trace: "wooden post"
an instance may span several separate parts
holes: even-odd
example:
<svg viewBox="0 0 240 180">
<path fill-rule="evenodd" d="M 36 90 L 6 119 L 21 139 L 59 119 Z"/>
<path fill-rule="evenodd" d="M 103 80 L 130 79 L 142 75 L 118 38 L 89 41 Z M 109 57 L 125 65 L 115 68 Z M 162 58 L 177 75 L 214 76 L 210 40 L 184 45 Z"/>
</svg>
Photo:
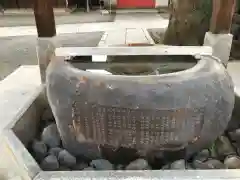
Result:
<svg viewBox="0 0 240 180">
<path fill-rule="evenodd" d="M 213 0 L 213 9 L 211 22 L 210 27 L 210 31 L 215 34 L 226 34 L 230 33 L 230 29 L 231 29 L 233 15 L 235 11 L 236 0 Z"/>
<path fill-rule="evenodd" d="M 38 37 L 52 37 L 56 35 L 56 31 L 54 15 L 53 8 L 53 4 L 52 0 L 35 0 L 34 7 L 34 12 L 36 24 L 38 35 Z"/>
</svg>

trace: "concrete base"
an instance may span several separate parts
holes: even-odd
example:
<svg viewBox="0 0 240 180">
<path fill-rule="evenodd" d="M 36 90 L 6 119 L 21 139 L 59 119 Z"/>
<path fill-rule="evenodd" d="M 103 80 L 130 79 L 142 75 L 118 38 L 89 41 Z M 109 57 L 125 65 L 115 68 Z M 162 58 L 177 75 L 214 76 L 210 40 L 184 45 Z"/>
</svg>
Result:
<svg viewBox="0 0 240 180">
<path fill-rule="evenodd" d="M 205 46 L 211 46 L 213 49 L 213 56 L 215 56 L 219 58 L 226 66 L 229 60 L 231 49 L 232 44 L 233 36 L 232 34 L 214 34 L 210 32 L 207 32 L 205 36 L 204 43 Z"/>
<path fill-rule="evenodd" d="M 24 145 L 27 145 L 32 138 L 34 137 L 37 130 L 37 124 L 39 121 L 39 114 L 41 114 L 38 102 L 40 95 L 43 90 L 43 86 L 41 84 L 38 66 L 22 66 L 19 68 L 6 78 L 2 81 L 0 81 L 0 121 L 1 119 L 0 132 L 0 179 L 3 180 L 29 180 L 34 178 L 41 170 L 36 162 L 27 150 Z"/>
</svg>

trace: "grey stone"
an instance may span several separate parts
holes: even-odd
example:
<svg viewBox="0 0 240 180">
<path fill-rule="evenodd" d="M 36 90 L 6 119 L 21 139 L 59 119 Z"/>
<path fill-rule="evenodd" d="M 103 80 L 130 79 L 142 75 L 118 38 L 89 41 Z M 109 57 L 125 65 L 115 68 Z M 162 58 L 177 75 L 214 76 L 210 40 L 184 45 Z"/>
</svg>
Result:
<svg viewBox="0 0 240 180">
<path fill-rule="evenodd" d="M 196 164 L 194 164 L 195 168 L 198 169 L 224 169 L 227 167 L 220 161 L 215 159 L 212 159 L 208 160 L 204 162 L 199 162 Z"/>
<path fill-rule="evenodd" d="M 184 159 L 180 159 L 182 160 L 178 160 L 172 163 L 171 162 L 170 169 L 176 169 L 174 170 L 181 169 L 186 169 L 186 163 Z"/>
<path fill-rule="evenodd" d="M 191 164 L 187 163 L 186 165 L 186 169 L 191 170 L 193 170 L 194 169 Z"/>
<path fill-rule="evenodd" d="M 235 148 L 235 149 L 239 147 L 238 143 L 234 142 L 231 142 L 233 147 Z"/>
<path fill-rule="evenodd" d="M 229 132 L 228 131 L 229 137 L 230 137 L 232 141 L 236 141 L 236 142 L 240 143 L 240 129 L 236 129 L 236 130 Z"/>
<path fill-rule="evenodd" d="M 81 162 L 83 163 L 79 163 L 75 165 L 72 169 L 75 170 L 82 170 L 88 167 L 88 164 Z"/>
<path fill-rule="evenodd" d="M 59 167 L 59 163 L 57 159 L 58 158 L 53 155 L 48 155 L 50 156 L 45 157 L 43 161 L 41 162 L 40 166 L 43 170 L 48 171 L 53 171 L 58 169 Z"/>
<path fill-rule="evenodd" d="M 207 160 L 210 156 L 210 151 L 207 149 L 205 149 L 203 150 L 197 154 L 194 158 L 194 160 L 201 161 L 202 161 L 202 162 Z"/>
<path fill-rule="evenodd" d="M 196 169 L 210 169 L 208 167 L 203 161 L 199 160 L 194 160 L 192 163 L 193 168 Z"/>
<path fill-rule="evenodd" d="M 47 155 L 47 147 L 44 142 L 35 140 L 34 142 L 33 140 L 32 147 L 32 148 L 34 155 L 35 158 L 40 161 L 41 160 Z"/>
<path fill-rule="evenodd" d="M 131 162 L 126 168 L 126 170 L 145 170 L 149 169 L 149 165 L 147 161 L 144 159 L 138 159 L 136 160 Z"/>
<path fill-rule="evenodd" d="M 68 167 L 74 167 L 76 165 L 76 161 L 77 162 L 75 157 L 66 150 L 63 150 L 59 152 L 58 158 L 60 165 Z"/>
<path fill-rule="evenodd" d="M 63 149 L 59 147 L 53 147 L 55 148 L 51 148 L 48 152 L 48 154 L 54 155 L 54 156 L 58 157 L 58 156 L 61 150 L 62 152 Z"/>
<path fill-rule="evenodd" d="M 120 164 L 116 166 L 116 170 L 124 170 L 124 165 Z"/>
<path fill-rule="evenodd" d="M 198 169 L 225 169 L 226 167 L 222 162 L 216 159 L 209 159 L 205 160 L 199 159 L 194 159 L 192 163 L 193 168 Z"/>
<path fill-rule="evenodd" d="M 50 108 L 46 108 L 43 113 L 41 119 L 41 120 L 46 121 L 53 121 L 54 119 L 53 113 L 52 112 Z"/>
<path fill-rule="evenodd" d="M 88 168 L 84 168 L 83 171 L 92 171 L 96 170 L 92 167 L 86 167 Z"/>
<path fill-rule="evenodd" d="M 165 170 L 170 169 L 170 164 L 167 164 L 165 165 L 160 169 Z"/>
<path fill-rule="evenodd" d="M 44 129 L 42 133 L 42 141 L 51 148 L 57 147 L 60 146 L 61 141 L 60 137 L 56 124 L 51 124 L 45 128 Z"/>
<path fill-rule="evenodd" d="M 98 160 L 93 160 L 90 164 L 90 166 L 94 168 L 96 170 L 112 170 L 114 169 L 112 164 L 107 160 L 103 159 L 96 159 Z"/>
<path fill-rule="evenodd" d="M 197 154 L 200 156 L 205 157 L 209 157 L 210 155 L 210 151 L 207 149 L 203 149 L 202 151 Z"/>
<path fill-rule="evenodd" d="M 56 170 L 59 171 L 71 171 L 71 169 L 65 166 L 61 166 Z"/>
<path fill-rule="evenodd" d="M 208 168 L 211 169 L 211 168 L 214 169 L 224 169 L 227 167 L 220 161 L 215 159 L 211 159 L 205 162 L 210 168 Z"/>
<path fill-rule="evenodd" d="M 226 136 L 220 136 L 215 142 L 215 150 L 217 154 L 218 158 L 222 159 L 223 157 L 223 159 L 227 156 L 232 155 L 236 155 L 236 150 L 235 152 L 234 148 L 229 140 Z"/>
<path fill-rule="evenodd" d="M 196 155 L 193 159 L 193 160 L 192 164 L 193 168 L 199 169 L 203 169 L 201 168 L 205 169 L 206 165 L 205 166 L 204 162 L 207 161 L 211 154 L 209 150 L 207 149 L 205 149 L 203 150 Z"/>
<path fill-rule="evenodd" d="M 224 161 L 224 163 L 228 169 L 240 169 L 240 157 L 238 156 L 228 156 L 230 157 L 226 157 Z"/>
</svg>

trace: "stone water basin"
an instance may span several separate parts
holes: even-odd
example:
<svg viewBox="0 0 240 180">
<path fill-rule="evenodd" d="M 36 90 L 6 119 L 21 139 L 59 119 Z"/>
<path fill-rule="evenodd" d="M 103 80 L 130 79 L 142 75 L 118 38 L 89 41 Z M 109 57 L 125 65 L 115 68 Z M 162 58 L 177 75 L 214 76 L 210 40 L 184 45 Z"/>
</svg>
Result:
<svg viewBox="0 0 240 180">
<path fill-rule="evenodd" d="M 100 169 L 91 161 L 86 163 L 86 167 L 81 170 L 73 169 L 73 167 L 63 167 L 50 171 L 46 167 L 43 171 L 43 163 L 38 160 L 32 150 L 32 142 L 37 139 L 42 140 L 40 129 L 44 129 L 50 123 L 43 123 L 44 120 L 54 124 L 54 119 L 45 117 L 51 117 L 51 114 L 46 113 L 48 108 L 47 104 L 43 95 L 44 89 L 43 85 L 41 85 L 39 71 L 37 66 L 22 66 L 4 80 L 0 82 L 0 87 L 1 91 L 0 96 L 0 106 L 1 110 L 0 114 L 2 135 L 0 139 L 1 143 L 0 154 L 1 158 L 0 165 L 0 179 L 38 179 L 82 179 L 95 178 L 99 179 L 103 178 L 110 179 L 128 179 L 132 178 L 137 179 L 219 179 L 233 179 L 240 178 L 239 163 L 239 158 L 238 139 L 239 130 L 237 130 L 239 126 L 237 121 L 239 118 L 238 108 L 239 104 L 238 90 L 235 85 L 236 98 L 235 109 L 233 113 L 233 120 L 230 124 L 229 132 L 220 137 L 214 145 L 194 156 L 191 160 L 177 159 L 175 161 L 163 162 L 160 168 L 153 167 L 149 161 L 143 160 L 142 156 L 137 157 L 126 165 L 118 167 L 108 161 L 102 160 Z M 239 63 L 235 64 L 230 63 L 229 68 L 235 84 L 237 84 L 236 74 L 237 65 L 240 67 Z M 105 167 L 101 166 L 105 161 Z M 123 155 L 125 159 L 127 154 Z M 76 164 L 78 163 L 76 158 Z"/>
</svg>

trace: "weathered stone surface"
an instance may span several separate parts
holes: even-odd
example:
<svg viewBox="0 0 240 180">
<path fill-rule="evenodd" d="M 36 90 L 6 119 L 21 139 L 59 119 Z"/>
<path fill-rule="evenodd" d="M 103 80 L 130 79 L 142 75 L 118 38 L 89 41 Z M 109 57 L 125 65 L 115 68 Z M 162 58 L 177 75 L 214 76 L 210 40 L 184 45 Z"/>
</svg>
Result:
<svg viewBox="0 0 240 180">
<path fill-rule="evenodd" d="M 215 148 L 214 148 L 218 156 L 218 158 L 223 159 L 227 156 L 232 155 L 236 155 L 236 153 L 231 143 L 227 137 L 225 136 L 221 136 L 215 141 L 214 145 L 215 143 Z"/>
<path fill-rule="evenodd" d="M 193 168 L 198 169 L 209 169 L 207 165 L 202 161 L 198 160 L 194 160 L 192 163 Z"/>
<path fill-rule="evenodd" d="M 55 148 L 51 148 L 48 152 L 48 154 L 54 155 L 54 156 L 58 157 L 59 154 L 63 149 L 59 147 L 53 147 Z"/>
<path fill-rule="evenodd" d="M 188 163 L 186 165 L 186 169 L 191 170 L 193 170 L 194 169 L 192 165 Z"/>
<path fill-rule="evenodd" d="M 101 154 L 103 159 L 106 159 L 110 161 L 111 163 L 116 164 L 124 164 L 124 165 L 128 164 L 132 161 L 139 158 L 139 155 L 137 150 L 132 148 L 126 148 L 122 147 L 118 148 L 117 149 L 112 146 L 106 145 L 102 146 L 101 147 Z"/>
<path fill-rule="evenodd" d="M 48 171 L 53 171 L 58 169 L 59 167 L 59 163 L 56 156 L 52 155 L 50 155 L 45 158 L 44 159 L 41 163 L 40 166 L 43 170 Z"/>
<path fill-rule="evenodd" d="M 80 156 L 85 155 L 85 148 L 89 143 L 88 139 L 92 139 L 91 143 L 98 144 L 108 144 L 112 146 L 116 149 L 120 146 L 127 147 L 147 152 L 153 149 L 175 151 L 186 148 L 193 149 L 191 155 L 214 141 L 220 135 L 224 132 L 230 119 L 234 103 L 234 94 L 232 82 L 225 68 L 213 58 L 202 56 L 200 62 L 204 62 L 202 68 L 193 68 L 193 71 L 187 72 L 191 78 L 185 79 L 185 74 L 180 72 L 176 75 L 169 77 L 168 81 L 160 76 L 144 76 L 145 81 L 141 81 L 142 77 L 120 76 L 116 79 L 112 76 L 100 76 L 74 68 L 69 62 L 60 59 L 56 61 L 52 61 L 48 67 L 47 80 L 47 89 L 50 106 L 55 110 L 56 119 L 61 136 L 64 148 L 76 156 Z M 206 68 L 210 72 L 208 76 L 204 76 Z M 156 137 L 151 143 L 151 137 Z M 174 128 L 174 132 L 168 130 Z M 218 116 L 218 120 L 213 118 Z M 193 58 L 191 62 L 195 62 Z"/>
<path fill-rule="evenodd" d="M 210 153 L 209 149 L 204 149 L 197 154 L 200 156 L 205 157 L 209 157 L 210 155 Z"/>
<path fill-rule="evenodd" d="M 98 160 L 93 160 L 90 164 L 90 166 L 94 168 L 96 170 L 112 170 L 114 169 L 112 164 L 107 160 L 103 159 L 96 159 Z"/>
<path fill-rule="evenodd" d="M 145 170 L 149 169 L 149 165 L 147 161 L 144 159 L 138 159 L 132 162 L 127 166 L 126 165 L 126 170 Z"/>
<path fill-rule="evenodd" d="M 207 149 L 205 149 L 203 150 L 197 154 L 194 158 L 194 160 L 201 161 L 202 161 L 202 162 L 207 160 L 210 156 L 210 151 Z"/>
<path fill-rule="evenodd" d="M 92 167 L 86 167 L 88 168 L 84 168 L 83 171 L 92 171 L 96 170 Z"/>
<path fill-rule="evenodd" d="M 124 170 L 124 165 L 119 164 L 119 165 L 116 166 L 116 170 Z"/>
<path fill-rule="evenodd" d="M 228 133 L 231 140 L 236 142 L 240 143 L 240 129 L 236 129 L 236 130 L 229 132 Z"/>
<path fill-rule="evenodd" d="M 163 168 L 160 169 L 165 170 L 170 169 L 170 164 L 167 164 L 161 167 Z"/>
<path fill-rule="evenodd" d="M 240 169 L 240 157 L 238 156 L 228 156 L 230 157 L 226 157 L 224 161 L 224 163 L 228 169 Z"/>
<path fill-rule="evenodd" d="M 205 149 L 200 152 L 194 157 L 193 158 L 192 167 L 196 169 L 208 169 L 206 164 L 205 163 L 208 159 L 210 156 L 210 151 L 207 149 Z"/>
<path fill-rule="evenodd" d="M 60 137 L 56 124 L 51 124 L 45 128 L 44 129 L 42 133 L 42 137 L 41 135 L 42 140 L 45 144 L 51 148 L 57 147 L 60 146 L 61 141 Z"/>
<path fill-rule="evenodd" d="M 82 170 L 88 167 L 88 164 L 81 162 L 83 163 L 79 163 L 75 165 L 72 169 L 75 170 Z"/>
<path fill-rule="evenodd" d="M 226 168 L 224 164 L 220 161 L 215 159 L 209 159 L 211 160 L 207 160 L 207 161 L 203 163 L 206 165 L 206 169 L 225 169 Z"/>
<path fill-rule="evenodd" d="M 43 159 L 47 154 L 47 147 L 44 142 L 35 140 L 36 141 L 33 141 L 32 145 L 32 149 L 34 154 L 33 154 L 35 158 L 39 161 Z"/>
<path fill-rule="evenodd" d="M 43 113 L 41 117 L 41 120 L 46 121 L 53 121 L 54 119 L 53 113 L 52 112 L 50 108 L 46 108 Z"/>
<path fill-rule="evenodd" d="M 184 159 L 180 159 L 182 160 L 178 160 L 172 163 L 171 162 L 170 169 L 186 169 L 186 163 Z"/>
<path fill-rule="evenodd" d="M 63 151 L 59 152 L 58 158 L 60 165 L 62 165 L 68 167 L 73 167 L 75 166 L 77 161 L 75 160 L 77 159 L 66 150 L 61 150 Z"/>
<path fill-rule="evenodd" d="M 71 171 L 71 169 L 65 166 L 60 166 L 57 171 Z"/>
</svg>

